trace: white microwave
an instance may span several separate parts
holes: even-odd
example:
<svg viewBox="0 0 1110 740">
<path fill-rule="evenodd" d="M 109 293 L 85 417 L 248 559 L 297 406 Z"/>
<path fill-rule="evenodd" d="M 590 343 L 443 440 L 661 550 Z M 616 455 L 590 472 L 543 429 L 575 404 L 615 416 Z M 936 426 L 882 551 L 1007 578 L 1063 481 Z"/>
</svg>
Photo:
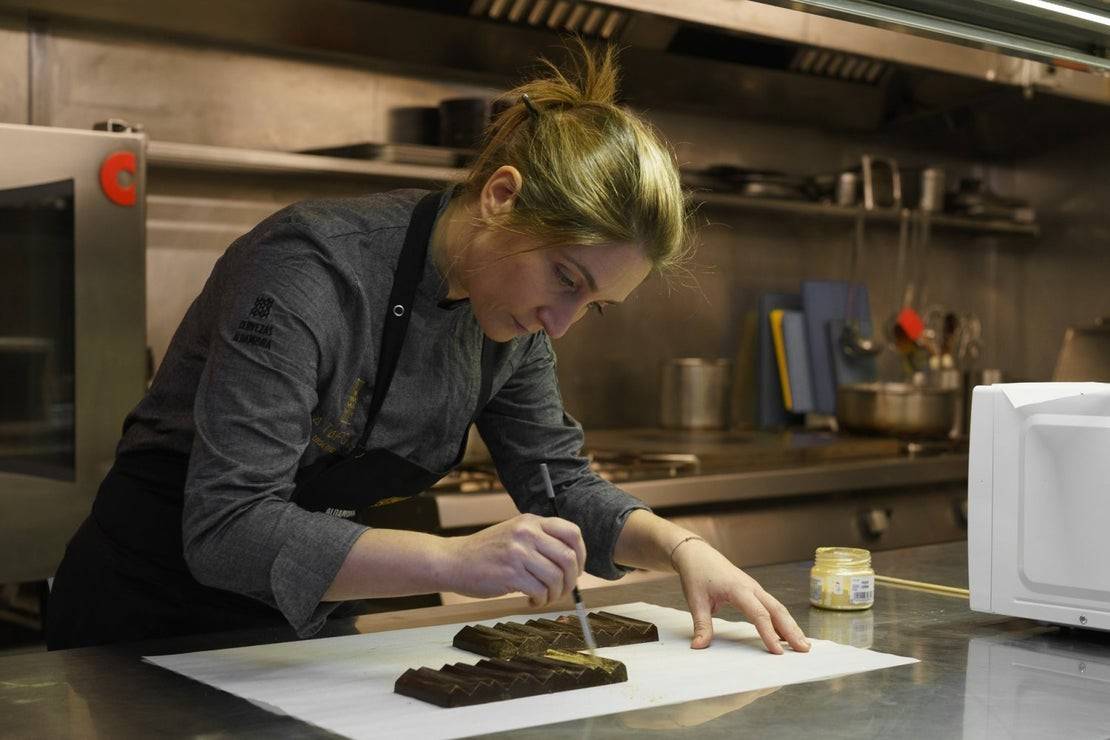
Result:
<svg viewBox="0 0 1110 740">
<path fill-rule="evenodd" d="M 970 437 L 968 536 L 970 603 L 973 610 L 1034 619 L 1083 628 L 1110 630 L 1110 383 L 1018 383 L 976 387 L 973 394 Z"/>
</svg>

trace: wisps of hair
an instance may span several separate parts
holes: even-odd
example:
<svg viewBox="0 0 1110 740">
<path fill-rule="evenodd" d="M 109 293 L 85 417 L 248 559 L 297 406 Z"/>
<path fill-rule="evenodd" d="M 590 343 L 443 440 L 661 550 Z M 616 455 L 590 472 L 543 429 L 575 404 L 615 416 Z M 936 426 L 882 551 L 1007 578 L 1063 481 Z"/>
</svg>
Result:
<svg viewBox="0 0 1110 740">
<path fill-rule="evenodd" d="M 511 212 L 490 224 L 530 236 L 549 244 L 633 243 L 641 246 L 655 268 L 661 272 L 681 271 L 691 252 L 690 208 L 680 180 L 674 153 L 659 134 L 644 120 L 616 102 L 619 74 L 615 51 L 608 46 L 596 52 L 577 37 L 564 69 L 547 59 L 541 60 L 541 73 L 501 96 L 509 104 L 487 127 L 485 142 L 464 183 L 464 193 L 476 195 L 499 166 L 511 165 L 520 171 L 524 180 Z"/>
</svg>

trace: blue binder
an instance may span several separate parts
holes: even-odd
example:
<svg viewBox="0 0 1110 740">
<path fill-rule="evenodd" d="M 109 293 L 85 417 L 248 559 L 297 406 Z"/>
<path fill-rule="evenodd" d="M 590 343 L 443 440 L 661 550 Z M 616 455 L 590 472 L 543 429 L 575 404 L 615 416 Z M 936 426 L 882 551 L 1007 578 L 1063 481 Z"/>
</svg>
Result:
<svg viewBox="0 0 1110 740">
<path fill-rule="evenodd" d="M 789 380 L 793 404 L 790 410 L 798 415 L 814 411 L 814 399 L 806 334 L 805 315 L 800 311 L 785 311 L 783 315 L 783 336 L 785 345 Z"/>
<path fill-rule="evenodd" d="M 835 413 L 836 383 L 835 370 L 837 359 L 832 352 L 843 353 L 838 344 L 835 348 L 829 332 L 829 322 L 846 319 L 849 283 L 842 281 L 803 281 L 801 285 L 802 306 L 805 316 L 806 330 L 814 398 L 814 409 L 816 413 L 831 415 Z M 866 286 L 857 283 L 852 300 L 852 319 L 866 326 L 871 326 L 869 302 Z"/>
</svg>

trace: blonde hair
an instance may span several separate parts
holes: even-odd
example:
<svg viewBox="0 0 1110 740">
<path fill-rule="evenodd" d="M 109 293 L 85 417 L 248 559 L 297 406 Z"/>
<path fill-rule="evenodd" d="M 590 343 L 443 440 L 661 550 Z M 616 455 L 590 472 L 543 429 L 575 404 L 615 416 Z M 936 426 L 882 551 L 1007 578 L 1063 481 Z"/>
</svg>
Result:
<svg viewBox="0 0 1110 740">
<path fill-rule="evenodd" d="M 511 165 L 520 171 L 524 181 L 510 213 L 488 224 L 536 238 L 546 245 L 573 244 L 633 243 L 642 247 L 655 269 L 663 272 L 682 266 L 690 253 L 689 215 L 673 152 L 648 123 L 614 102 L 619 73 L 612 48 L 594 53 L 579 38 L 568 75 L 547 59 L 542 60 L 547 73 L 516 87 L 499 98 L 509 105 L 488 125 L 483 146 L 462 187 L 463 195 L 476 196 L 489 178 L 500 166 Z"/>
</svg>

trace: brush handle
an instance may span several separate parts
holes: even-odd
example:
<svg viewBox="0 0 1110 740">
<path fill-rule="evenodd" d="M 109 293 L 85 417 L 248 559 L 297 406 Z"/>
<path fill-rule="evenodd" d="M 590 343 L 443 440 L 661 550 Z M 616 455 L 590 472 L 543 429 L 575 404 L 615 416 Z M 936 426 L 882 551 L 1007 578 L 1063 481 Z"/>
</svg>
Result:
<svg viewBox="0 0 1110 740">
<path fill-rule="evenodd" d="M 551 504 L 554 515 L 557 517 L 559 516 L 558 507 L 548 467 L 546 463 L 541 463 L 540 468 L 546 491 L 547 497 Z"/>
<path fill-rule="evenodd" d="M 574 585 L 572 593 L 577 615 L 583 632 L 583 636 L 588 648 L 592 653 L 596 648 L 596 642 L 592 633 L 578 587 Z M 552 509 L 555 516 L 559 516 L 557 503 L 547 464 L 541 462 L 540 467 L 548 499 L 551 503 Z"/>
</svg>

